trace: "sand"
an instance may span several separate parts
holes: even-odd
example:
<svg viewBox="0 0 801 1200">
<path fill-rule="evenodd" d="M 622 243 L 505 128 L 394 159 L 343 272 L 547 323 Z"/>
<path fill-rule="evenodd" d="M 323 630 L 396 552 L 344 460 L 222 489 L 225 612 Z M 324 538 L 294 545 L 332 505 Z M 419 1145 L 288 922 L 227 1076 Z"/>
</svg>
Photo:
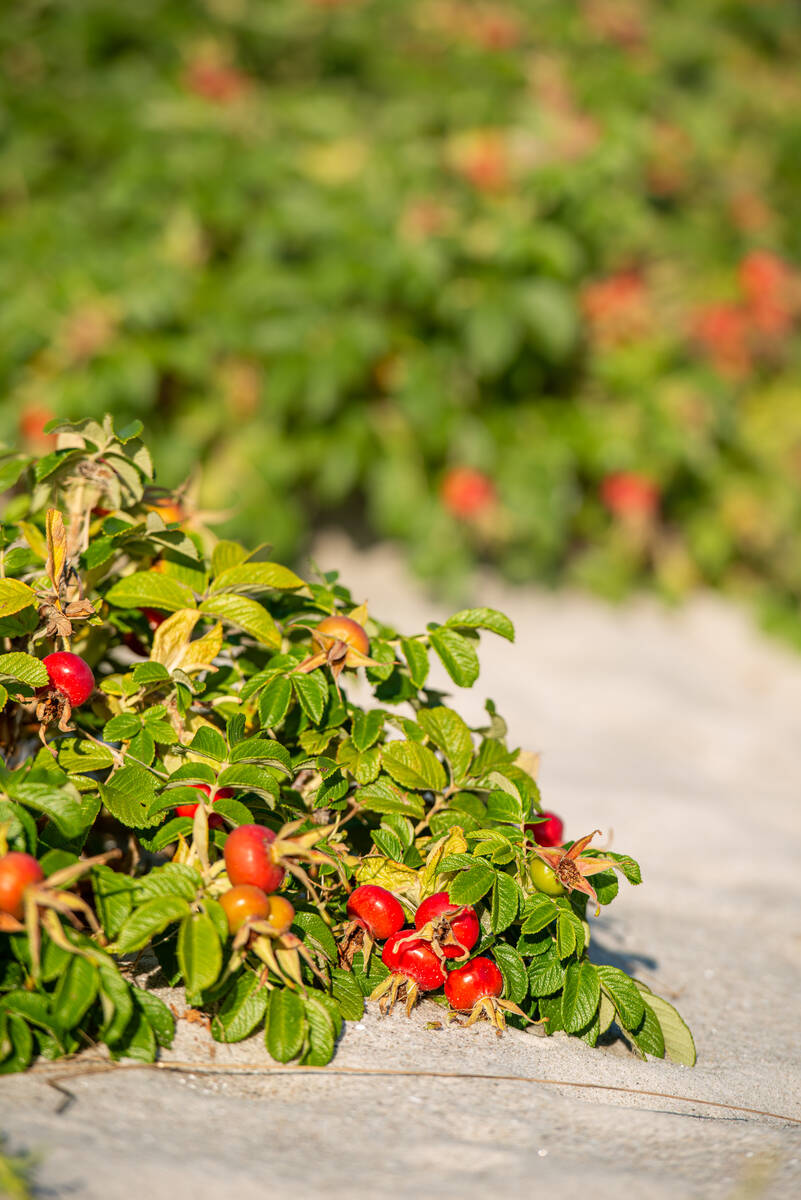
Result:
<svg viewBox="0 0 801 1200">
<path fill-rule="evenodd" d="M 613 609 L 582 596 L 513 590 L 490 578 L 478 582 L 475 601 L 505 609 L 519 632 L 514 646 L 487 635 L 482 641 L 482 674 L 472 693 L 453 688 L 455 706 L 477 721 L 486 695 L 493 696 L 516 744 L 541 752 L 544 803 L 565 815 L 568 837 L 600 828 L 642 864 L 643 886 L 621 885 L 620 897 L 593 924 L 593 957 L 629 969 L 678 1006 L 695 1033 L 699 1064 L 693 1069 L 632 1057 L 620 1043 L 599 1051 L 562 1036 L 548 1039 L 512 1031 L 499 1041 L 487 1027 L 434 1029 L 440 1011 L 431 1004 L 381 1020 L 375 1011 L 347 1027 L 334 1062 L 335 1069 L 442 1073 L 446 1075 L 249 1074 L 220 1067 L 270 1063 L 258 1038 L 230 1048 L 214 1045 L 202 1027 L 181 1020 L 175 1046 L 164 1058 L 213 1065 L 217 1073 L 128 1070 L 64 1080 L 71 1102 L 46 1082 L 56 1071 L 0 1079 L 0 1122 L 10 1150 L 38 1152 L 37 1195 L 82 1200 L 173 1200 L 179 1196 L 294 1197 L 450 1197 L 568 1195 L 662 1197 L 786 1198 L 801 1194 L 801 659 L 762 637 L 742 613 L 706 596 L 673 613 L 648 600 Z M 392 550 L 356 551 L 334 537 L 317 546 L 316 561 L 342 567 L 344 580 L 382 617 L 413 633 L 446 614 L 409 581 Z M 742 1111 L 745 1107 L 796 1118 L 797 1123 Z"/>
</svg>

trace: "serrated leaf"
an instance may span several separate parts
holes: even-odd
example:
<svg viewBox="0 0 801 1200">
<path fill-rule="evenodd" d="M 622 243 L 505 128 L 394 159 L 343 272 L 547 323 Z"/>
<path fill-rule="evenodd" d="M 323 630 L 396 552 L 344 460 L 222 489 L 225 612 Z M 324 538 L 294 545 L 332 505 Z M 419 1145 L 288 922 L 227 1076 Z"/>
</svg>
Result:
<svg viewBox="0 0 801 1200">
<path fill-rule="evenodd" d="M 401 638 L 401 648 L 407 663 L 411 680 L 415 687 L 419 689 L 425 684 L 429 671 L 429 664 L 428 651 L 422 640 Z"/>
<path fill-rule="evenodd" d="M 175 1018 L 166 1004 L 155 994 L 142 988 L 134 987 L 132 992 L 135 1003 L 139 1006 L 155 1036 L 158 1045 L 165 1048 L 171 1046 L 175 1032 Z"/>
<path fill-rule="evenodd" d="M 555 903 L 549 898 L 544 896 L 535 896 L 527 898 L 522 913 L 523 920 L 522 925 L 522 932 L 526 934 L 536 934 L 554 921 L 559 914 L 559 910 Z"/>
<path fill-rule="evenodd" d="M 452 881 L 448 889 L 452 903 L 462 905 L 475 905 L 493 886 L 497 873 L 490 867 L 482 864 L 478 864 L 458 874 Z"/>
<path fill-rule="evenodd" d="M 338 952 L 336 943 L 329 927 L 317 912 L 300 911 L 295 914 L 293 925 L 302 931 L 304 941 L 313 944 L 316 949 L 332 962 L 336 962 L 338 958 Z"/>
<path fill-rule="evenodd" d="M 321 671 L 316 670 L 306 674 L 292 674 L 291 679 L 292 687 L 299 702 L 305 713 L 315 725 L 320 724 L 328 697 L 328 682 Z"/>
<path fill-rule="evenodd" d="M 556 949 L 552 944 L 549 950 L 533 959 L 528 968 L 529 984 L 531 994 L 536 997 L 554 994 L 562 988 L 565 978 L 565 971 L 556 953 Z"/>
<path fill-rule="evenodd" d="M 519 795 L 515 790 L 512 794 L 508 790 L 495 789 L 490 794 L 487 800 L 487 818 L 502 823 L 521 825 L 525 818 L 523 805 Z"/>
<path fill-rule="evenodd" d="M 503 872 L 496 872 L 493 888 L 491 907 L 491 926 L 493 933 L 498 934 L 508 928 L 514 920 L 518 912 L 519 896 L 519 891 L 514 879 L 509 875 Z"/>
<path fill-rule="evenodd" d="M 400 786 L 417 790 L 429 790 L 440 793 L 447 785 L 447 778 L 444 768 L 433 752 L 427 747 L 412 741 L 390 741 L 383 746 L 382 757 L 384 768 Z"/>
<path fill-rule="evenodd" d="M 23 582 L 15 579 L 0 579 L 0 619 L 8 617 L 36 603 L 36 596 L 32 588 Z"/>
<path fill-rule="evenodd" d="M 69 1030 L 78 1025 L 92 1004 L 97 994 L 99 983 L 98 969 L 84 957 L 77 954 L 71 954 L 53 995 L 52 1008 L 54 1019 L 62 1029 Z"/>
<path fill-rule="evenodd" d="M 195 600 L 191 589 L 177 580 L 157 571 L 152 570 L 133 574 L 124 577 L 115 583 L 105 595 L 108 602 L 120 607 L 131 608 L 142 608 L 147 607 L 174 612 L 195 607 Z"/>
<path fill-rule="evenodd" d="M 484 607 L 480 608 L 463 610 L 448 618 L 445 623 L 446 627 L 478 629 L 483 629 L 493 632 L 509 641 L 513 642 L 515 637 L 514 626 L 510 619 L 503 613 L 494 609 Z"/>
<path fill-rule="evenodd" d="M 597 970 L 593 964 L 585 960 L 578 963 L 571 963 L 566 970 L 564 988 L 562 998 L 562 1018 L 565 1030 L 569 1032 L 577 1032 L 590 1024 L 597 1010 L 600 998 L 600 984 Z"/>
<path fill-rule="evenodd" d="M 10 652 L 0 656 L 0 674 L 16 679 L 32 688 L 47 686 L 49 680 L 46 668 L 40 660 L 29 654 L 22 652 Z M 0 584 L 4 582 L 11 582 L 0 580 Z"/>
<path fill-rule="evenodd" d="M 292 696 L 292 686 L 289 679 L 284 676 L 277 676 L 264 687 L 259 696 L 259 717 L 262 728 L 271 729 L 281 724 L 288 712 Z"/>
<path fill-rule="evenodd" d="M 598 965 L 597 970 L 601 985 L 616 1008 L 621 1025 L 627 1029 L 636 1029 L 642 1021 L 644 1013 L 644 1001 L 635 983 L 620 969 L 607 965 Z"/>
<path fill-rule="evenodd" d="M 378 739 L 384 726 L 385 714 L 380 708 L 366 711 L 359 710 L 353 714 L 351 735 L 355 748 L 361 752 L 370 748 Z"/>
<path fill-rule="evenodd" d="M 117 949 L 120 954 L 141 950 L 153 937 L 162 932 L 171 924 L 186 917 L 190 912 L 189 902 L 181 896 L 169 895 L 148 900 L 133 910 L 122 926 L 117 942 Z"/>
<path fill-rule="evenodd" d="M 238 627 L 262 644 L 278 649 L 281 644 L 281 635 L 270 613 L 254 599 L 232 593 L 219 593 L 202 602 L 199 609 L 203 613 L 217 617 Z"/>
<path fill-rule="evenodd" d="M 472 642 L 454 629 L 441 627 L 429 634 L 429 641 L 449 675 L 459 687 L 471 687 L 478 677 L 480 668 L 477 652 Z"/>
<path fill-rule="evenodd" d="M 91 877 L 96 909 L 102 926 L 108 937 L 115 938 L 130 913 L 132 906 L 132 891 L 133 881 L 127 877 L 105 865 L 93 867 Z"/>
<path fill-rule="evenodd" d="M 260 986 L 258 976 L 250 972 L 243 972 L 236 979 L 233 986 L 226 994 L 219 1010 L 212 1021 L 212 1034 L 216 1040 L 228 1043 L 239 1042 L 250 1036 L 264 1018 L 269 1001 L 270 993 L 266 987 Z"/>
<path fill-rule="evenodd" d="M 643 1019 L 639 1027 L 635 1030 L 625 1030 L 625 1035 L 644 1054 L 651 1054 L 656 1057 L 665 1057 L 665 1042 L 660 1023 L 655 1011 L 648 1001 L 650 995 L 646 993 Z"/>
<path fill-rule="evenodd" d="M 493 946 L 492 953 L 503 975 L 505 986 L 504 995 L 518 1005 L 522 1003 L 528 992 L 529 982 L 525 965 L 521 957 L 514 948 L 506 943 L 500 942 Z"/>
<path fill-rule="evenodd" d="M 561 911 L 556 921 L 556 946 L 559 957 L 563 960 L 570 956 L 576 948 L 576 931 L 566 912 Z"/>
<path fill-rule="evenodd" d="M 216 927 L 211 917 L 206 912 L 194 912 L 183 918 L 179 930 L 177 948 L 177 954 L 179 966 L 189 992 L 198 993 L 211 986 L 216 982 L 222 967 L 222 948 Z"/>
<path fill-rule="evenodd" d="M 316 993 L 307 993 L 304 999 L 305 1014 L 308 1028 L 309 1048 L 303 1058 L 303 1062 L 309 1065 L 323 1066 L 329 1062 L 333 1056 L 336 1037 L 336 1031 L 333 1018 L 326 1005 Z"/>
<path fill-rule="evenodd" d="M 254 792 L 266 799 L 271 807 L 278 798 L 280 789 L 278 782 L 270 769 L 253 764 L 239 763 L 225 768 L 220 774 L 217 781 L 219 788 L 235 788 Z"/>
<path fill-rule="evenodd" d="M 648 992 L 642 996 L 645 1003 L 654 1013 L 657 1019 L 663 1036 L 665 1056 L 675 1063 L 687 1066 L 694 1066 L 696 1061 L 696 1051 L 692 1033 L 675 1008 L 660 996 Z"/>
<path fill-rule="evenodd" d="M 189 746 L 190 752 L 219 761 L 225 760 L 228 752 L 226 742 L 220 731 L 210 725 L 202 725 L 195 733 Z"/>
<path fill-rule="evenodd" d="M 130 828 L 148 828 L 159 823 L 159 815 L 150 815 L 150 807 L 155 796 L 155 778 L 146 768 L 133 765 L 126 765 L 119 769 L 107 783 L 99 784 L 99 790 L 104 804 L 111 814 L 124 825 Z"/>
<path fill-rule="evenodd" d="M 149 871 L 147 875 L 133 881 L 134 897 L 137 906 L 148 900 L 166 896 L 180 896 L 189 901 L 193 901 L 202 887 L 202 877 L 195 869 L 185 864 L 177 863 L 167 863 Z"/>
<path fill-rule="evenodd" d="M 428 709 L 422 709 L 417 716 L 418 723 L 425 733 L 446 756 L 450 762 L 456 782 L 460 782 L 466 777 L 473 755 L 473 745 L 470 732 L 464 720 L 453 710 L 444 706 Z"/>
<path fill-rule="evenodd" d="M 424 806 L 422 798 L 405 792 L 398 787 L 387 777 L 382 776 L 372 783 L 357 789 L 354 799 L 365 808 L 380 814 L 395 814 L 420 820 L 423 816 Z"/>
<path fill-rule="evenodd" d="M 306 1019 L 303 1002 L 298 994 L 287 988 L 275 988 L 270 994 L 266 1018 L 266 1047 L 271 1057 L 278 1062 L 286 1063 L 297 1057 L 302 1049 L 306 1030 Z"/>
<path fill-rule="evenodd" d="M 24 781 L 9 781 L 8 786 L 9 795 L 23 805 L 47 816 L 56 826 L 61 834 L 68 839 L 78 838 L 92 822 L 95 813 L 83 803 L 77 790 L 73 784 L 66 782 L 59 786 L 55 784 Z"/>
<path fill-rule="evenodd" d="M 359 1020 L 364 1012 L 364 999 L 360 988 L 352 972 L 336 967 L 331 970 L 332 986 L 332 993 L 340 1008 L 343 1017 L 347 1020 Z"/>
<path fill-rule="evenodd" d="M 268 589 L 291 590 L 306 587 L 305 583 L 292 571 L 281 564 L 265 562 L 248 562 L 232 566 L 221 572 L 212 582 L 211 589 L 214 593 L 229 590 L 264 590 Z"/>
</svg>

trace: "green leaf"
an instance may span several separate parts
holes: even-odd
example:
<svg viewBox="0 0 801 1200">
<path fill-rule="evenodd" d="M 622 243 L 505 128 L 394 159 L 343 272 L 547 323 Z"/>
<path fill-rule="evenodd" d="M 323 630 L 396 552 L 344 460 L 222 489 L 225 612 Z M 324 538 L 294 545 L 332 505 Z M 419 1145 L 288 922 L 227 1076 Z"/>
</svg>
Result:
<svg viewBox="0 0 801 1200">
<path fill-rule="evenodd" d="M 425 733 L 446 756 L 450 762 L 456 782 L 460 782 L 466 778 L 473 755 L 473 745 L 469 729 L 459 714 L 447 707 L 440 706 L 430 709 L 422 709 L 418 714 L 418 723 Z"/>
<path fill-rule="evenodd" d="M 270 994 L 266 1020 L 266 1047 L 271 1057 L 278 1062 L 286 1063 L 297 1057 L 303 1046 L 306 1030 L 306 1020 L 303 1002 L 298 994 L 288 988 L 275 988 Z"/>
<path fill-rule="evenodd" d="M 79 1024 L 93 1002 L 97 994 L 99 983 L 98 969 L 83 956 L 72 953 L 55 990 L 52 1001 L 54 1018 L 62 1029 L 69 1030 Z"/>
<path fill-rule="evenodd" d="M 33 1036 L 26 1022 L 21 1018 L 10 1013 L 7 1018 L 7 1038 L 10 1045 L 8 1051 L 0 1062 L 0 1074 L 7 1074 L 23 1071 L 29 1066 L 33 1056 Z"/>
<path fill-rule="evenodd" d="M 0 712 L 4 709 L 6 704 L 8 700 L 8 692 L 6 688 L 0 683 Z"/>
<path fill-rule="evenodd" d="M 487 817 L 496 822 L 520 825 L 524 822 L 525 816 L 523 805 L 519 795 L 516 790 L 512 792 L 505 790 L 495 789 L 490 794 L 487 800 Z"/>
<path fill-rule="evenodd" d="M 404 787 L 416 790 L 429 790 L 440 793 L 447 785 L 447 777 L 443 766 L 430 749 L 416 742 L 410 741 L 392 741 L 383 745 L 382 756 L 384 767 L 397 783 Z"/>
<path fill-rule="evenodd" d="M 315 993 L 307 993 L 304 999 L 305 1011 L 308 1028 L 309 1048 L 303 1058 L 303 1062 L 309 1065 L 323 1066 L 329 1062 L 333 1056 L 336 1037 L 336 1031 L 333 1018 L 326 1005 Z"/>
<path fill-rule="evenodd" d="M 137 735 L 141 728 L 141 720 L 139 716 L 127 713 L 123 713 L 111 718 L 103 728 L 103 740 L 113 742 L 129 740 Z"/>
<path fill-rule="evenodd" d="M 91 876 L 93 890 L 98 917 L 107 936 L 113 939 L 117 936 L 132 907 L 133 897 L 133 881 L 126 876 L 112 870 L 109 866 L 100 865 L 92 868 Z"/>
<path fill-rule="evenodd" d="M 422 798 L 404 792 L 386 777 L 379 777 L 376 781 L 357 790 L 353 798 L 368 810 L 383 814 L 394 814 L 420 820 L 423 816 L 424 806 Z"/>
<path fill-rule="evenodd" d="M 168 1006 L 155 994 L 142 988 L 134 987 L 133 992 L 133 998 L 143 1013 L 155 1036 L 158 1045 L 165 1048 L 171 1046 L 175 1032 L 175 1020 Z"/>
<path fill-rule="evenodd" d="M 200 606 L 200 612 L 219 618 L 238 627 L 262 644 L 278 649 L 281 645 L 281 634 L 269 612 L 256 600 L 233 593 L 221 593 L 204 600 Z"/>
<path fill-rule="evenodd" d="M 134 1005 L 134 1010 L 132 1019 L 125 1031 L 124 1037 L 114 1048 L 114 1057 L 124 1057 L 147 1063 L 154 1062 L 157 1052 L 157 1042 L 152 1028 L 142 1008 L 138 1005 Z"/>
<path fill-rule="evenodd" d="M 604 856 L 614 859 L 619 868 L 631 884 L 636 885 L 640 884 L 642 881 L 641 871 L 638 863 L 629 856 L 612 852 L 604 852 Z"/>
<path fill-rule="evenodd" d="M 549 925 L 558 917 L 559 910 L 554 901 L 547 897 L 540 895 L 527 898 L 522 913 L 523 920 L 522 929 L 523 934 L 535 934 Z"/>
<path fill-rule="evenodd" d="M 99 986 L 104 1018 L 100 1036 L 112 1048 L 124 1035 L 134 1013 L 134 1005 L 131 986 L 120 976 L 116 966 L 103 965 L 99 967 Z"/>
<path fill-rule="evenodd" d="M 520 1005 L 527 994 L 529 986 L 528 976 L 524 962 L 515 949 L 506 943 L 500 942 L 493 946 L 492 953 L 504 977 L 506 998 Z"/>
<path fill-rule="evenodd" d="M 231 1043 L 242 1041 L 252 1033 L 264 1018 L 269 1000 L 270 993 L 266 987 L 260 986 L 258 976 L 250 972 L 242 972 L 236 979 L 234 985 L 226 994 L 221 1006 L 212 1023 L 212 1034 L 217 1041 Z"/>
<path fill-rule="evenodd" d="M 408 666 L 411 680 L 415 687 L 419 689 L 425 684 L 429 671 L 429 664 L 428 651 L 422 640 L 401 638 L 401 647 Z"/>
<path fill-rule="evenodd" d="M 509 875 L 503 872 L 497 872 L 494 880 L 491 905 L 491 926 L 493 933 L 500 933 L 509 927 L 517 915 L 520 894 L 515 880 Z"/>
<path fill-rule="evenodd" d="M 598 965 L 596 969 L 603 989 L 615 1006 L 622 1026 L 627 1029 L 636 1029 L 642 1021 L 644 1013 L 644 1001 L 634 981 L 621 970 L 610 965 Z"/>
<path fill-rule="evenodd" d="M 132 574 L 124 577 L 114 584 L 106 594 L 106 600 L 113 605 L 126 608 L 139 608 L 148 607 L 173 612 L 183 609 L 192 609 L 196 607 L 194 595 L 191 589 L 177 580 L 158 571 L 151 570 Z"/>
<path fill-rule="evenodd" d="M 190 902 L 194 900 L 203 885 L 202 878 L 197 870 L 187 865 L 178 863 L 167 863 L 149 871 L 147 875 L 133 881 L 134 900 L 138 906 L 149 900 L 167 896 L 180 896 Z"/>
<path fill-rule="evenodd" d="M 347 1020 L 358 1020 L 362 1017 L 364 1010 L 364 998 L 357 982 L 352 973 L 341 968 L 336 967 L 331 970 L 332 984 L 332 993 L 339 1006 L 343 1016 Z"/>
<path fill-rule="evenodd" d="M 189 749 L 194 753 L 220 761 L 225 760 L 228 752 L 225 740 L 220 732 L 207 724 L 199 728 L 191 741 Z"/>
<path fill-rule="evenodd" d="M 184 918 L 179 929 L 177 948 L 178 963 L 188 991 L 192 993 L 198 993 L 211 986 L 216 982 L 222 967 L 222 950 L 219 936 L 212 918 L 204 912 L 194 912 Z"/>
<path fill-rule="evenodd" d="M 236 788 L 254 792 L 267 800 L 268 804 L 272 807 L 279 794 L 279 785 L 270 768 L 265 768 L 254 764 L 240 763 L 225 768 L 220 774 L 217 781 L 219 788 Z"/>
<path fill-rule="evenodd" d="M 471 906 L 478 902 L 489 890 L 495 882 L 496 872 L 489 866 L 482 864 L 478 864 L 458 874 L 449 885 L 448 892 L 451 900 L 454 904 Z"/>
<path fill-rule="evenodd" d="M 635 1030 L 626 1030 L 626 1036 L 633 1041 L 640 1051 L 661 1058 L 665 1056 L 665 1041 L 660 1022 L 653 1007 L 650 1003 L 650 996 L 647 992 L 644 996 L 645 1003 L 642 1024 Z"/>
<path fill-rule="evenodd" d="M 646 1004 L 654 1013 L 658 1021 L 664 1039 L 664 1054 L 673 1062 L 681 1065 L 694 1066 L 696 1061 L 696 1051 L 692 1033 L 675 1008 L 663 998 L 647 991 L 642 997 Z"/>
<path fill-rule="evenodd" d="M 0 579 L 0 619 L 10 616 L 36 603 L 36 595 L 32 588 L 23 582 L 15 579 Z M 0 664 L 3 658 L 7 658 L 11 655 L 0 656 Z M 0 665 L 0 670 L 4 669 Z"/>
<path fill-rule="evenodd" d="M 21 652 L 11 652 L 0 656 L 0 675 L 6 676 L 16 679 L 34 689 L 48 684 L 49 678 L 44 663 L 37 658 L 29 654 Z"/>
<path fill-rule="evenodd" d="M 58 761 L 63 770 L 70 774 L 88 773 L 104 769 L 112 765 L 113 761 L 112 751 L 106 747 L 80 738 L 66 738 L 58 743 Z"/>
<path fill-rule="evenodd" d="M 330 928 L 317 912 L 303 911 L 297 911 L 295 916 L 292 927 L 301 931 L 305 942 L 332 962 L 336 962 L 338 958 L 338 949 Z"/>
<path fill-rule="evenodd" d="M 9 783 L 8 790 L 11 797 L 27 807 L 44 814 L 52 821 L 66 840 L 79 837 L 91 823 L 94 815 L 93 810 L 82 802 L 80 795 L 74 785 L 65 781 L 60 787 L 53 783 L 25 782 Z"/>
<path fill-rule="evenodd" d="M 284 676 L 277 676 L 266 685 L 259 695 L 259 715 L 260 723 L 263 729 L 271 729 L 281 724 L 289 710 L 292 694 L 292 687 L 289 679 Z"/>
<path fill-rule="evenodd" d="M 553 944 L 548 952 L 539 955 L 530 963 L 528 971 L 530 992 L 535 997 L 550 995 L 560 990 L 564 984 L 565 976 L 565 971 L 560 962 Z"/>
<path fill-rule="evenodd" d="M 228 540 L 221 540 L 216 543 L 212 552 L 211 566 L 213 576 L 218 576 L 226 570 L 239 565 L 246 558 L 246 551 L 239 543 Z"/>
<path fill-rule="evenodd" d="M 459 687 L 471 687 L 478 677 L 480 669 L 478 657 L 472 641 L 451 628 L 441 627 L 429 634 L 429 641 L 451 678 Z"/>
<path fill-rule="evenodd" d="M 556 928 L 556 943 L 558 956 L 563 960 L 570 956 L 576 948 L 576 931 L 566 912 L 561 911 L 557 919 Z"/>
<path fill-rule="evenodd" d="M 150 806 L 155 796 L 155 778 L 146 768 L 133 765 L 126 765 L 119 769 L 107 783 L 98 786 L 104 804 L 111 814 L 124 825 L 130 828 L 148 828 L 159 823 L 159 815 L 149 815 Z"/>
<path fill-rule="evenodd" d="M 306 714 L 315 725 L 320 724 L 328 697 L 328 683 L 322 671 L 316 670 L 306 674 L 295 674 L 291 676 L 292 687 L 301 706 Z"/>
<path fill-rule="evenodd" d="M 600 998 L 600 984 L 597 970 L 593 964 L 586 960 L 578 963 L 572 963 L 567 967 L 562 998 L 562 1018 L 565 1030 L 569 1032 L 577 1032 L 590 1024 L 597 1010 Z"/>
<path fill-rule="evenodd" d="M 361 752 L 368 750 L 378 739 L 384 726 L 385 714 L 383 710 L 377 709 L 364 711 L 358 710 L 353 714 L 351 734 L 354 746 Z"/>
<path fill-rule="evenodd" d="M 306 587 L 304 581 L 288 568 L 280 564 L 265 562 L 247 562 L 239 565 L 232 566 L 223 571 L 213 580 L 211 589 L 213 593 L 229 590 L 233 591 L 250 589 L 259 590 L 271 589 L 290 590 Z"/>
<path fill-rule="evenodd" d="M 445 623 L 446 627 L 477 629 L 483 629 L 488 630 L 512 642 L 515 636 L 514 627 L 510 619 L 503 613 L 490 608 L 465 609 L 449 617 Z"/>
<path fill-rule="evenodd" d="M 123 954 L 142 950 L 154 936 L 162 932 L 171 924 L 187 916 L 191 910 L 187 900 L 182 897 L 173 895 L 151 899 L 133 910 L 122 926 L 117 942 L 117 952 Z"/>
</svg>

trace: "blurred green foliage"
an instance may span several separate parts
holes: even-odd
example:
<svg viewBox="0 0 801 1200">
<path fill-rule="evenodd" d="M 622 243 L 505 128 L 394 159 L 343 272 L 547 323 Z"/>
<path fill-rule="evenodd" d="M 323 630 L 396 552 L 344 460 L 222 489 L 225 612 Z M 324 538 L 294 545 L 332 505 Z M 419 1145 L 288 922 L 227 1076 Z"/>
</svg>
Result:
<svg viewBox="0 0 801 1200">
<path fill-rule="evenodd" d="M 510 578 L 578 581 L 614 596 L 645 580 L 672 596 L 704 582 L 756 597 L 772 624 L 801 639 L 801 393 L 799 176 L 801 172 L 801 8 L 768 0 L 476 0 L 136 0 L 16 0 L 0 22 L 0 205 L 2 434 L 37 441 L 40 416 L 141 416 L 171 485 L 202 464 L 201 508 L 237 507 L 221 528 L 271 540 L 280 556 L 297 551 L 322 525 L 343 522 L 353 534 L 401 538 L 419 572 L 454 590 L 477 559 L 494 561 Z"/>
</svg>

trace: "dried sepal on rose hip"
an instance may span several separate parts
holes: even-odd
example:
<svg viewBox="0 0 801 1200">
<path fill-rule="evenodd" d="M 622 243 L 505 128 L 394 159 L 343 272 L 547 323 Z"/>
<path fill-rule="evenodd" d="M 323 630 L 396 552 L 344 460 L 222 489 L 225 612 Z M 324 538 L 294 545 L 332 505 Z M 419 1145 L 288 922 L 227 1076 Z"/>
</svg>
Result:
<svg viewBox="0 0 801 1200">
<path fill-rule="evenodd" d="M 408 1016 L 421 993 L 438 990 L 445 982 L 445 972 L 442 963 L 429 942 L 416 936 L 414 930 L 401 930 L 387 940 L 382 953 L 382 960 L 390 973 L 371 994 L 370 999 L 379 1001 L 380 1011 L 385 1015 L 391 1011 L 398 999 L 404 999 Z"/>
<path fill-rule="evenodd" d="M 294 670 L 300 673 L 307 673 L 325 665 L 330 668 L 337 687 L 340 674 L 345 667 L 354 668 L 380 665 L 369 656 L 370 643 L 363 625 L 367 618 L 367 605 L 361 605 L 348 616 L 335 614 L 326 617 L 314 627 L 302 626 L 310 630 L 312 638 L 319 648 L 317 652 L 304 659 Z"/>
<path fill-rule="evenodd" d="M 45 657 L 42 661 L 48 675 L 48 685 L 37 690 L 39 700 L 36 709 L 36 718 L 40 724 L 40 733 L 44 741 L 43 729 L 55 721 L 62 732 L 69 732 L 72 728 L 70 721 L 73 708 L 79 707 L 87 701 L 94 690 L 95 682 L 92 670 L 83 658 L 69 651 L 57 651 Z"/>
<path fill-rule="evenodd" d="M 449 971 L 444 986 L 445 995 L 453 1014 L 469 1014 L 465 1025 L 470 1026 L 482 1017 L 486 1017 L 495 1027 L 498 1037 L 505 1030 L 505 1012 L 509 1011 L 528 1020 L 525 1013 L 513 1001 L 502 998 L 504 986 L 503 976 L 495 963 L 487 957 L 479 956 L 464 964 Z"/>
<path fill-rule="evenodd" d="M 339 946 L 342 963 L 350 965 L 356 952 L 361 950 L 366 970 L 374 943 L 383 941 L 402 929 L 406 919 L 404 911 L 398 899 L 386 889 L 378 885 L 367 884 L 357 887 L 348 897 L 347 912 L 351 920 L 346 924 Z"/>
<path fill-rule="evenodd" d="M 418 938 L 429 941 L 438 957 L 450 959 L 466 959 L 479 940 L 480 928 L 477 914 L 472 907 L 453 903 L 447 891 L 441 891 L 430 896 L 421 902 L 415 914 L 414 922 Z"/>
<path fill-rule="evenodd" d="M 535 846 L 532 852 L 550 869 L 554 877 L 553 887 L 559 889 L 548 893 L 557 895 L 565 892 L 579 891 L 589 896 L 597 905 L 596 916 L 601 909 L 594 889 L 588 881 L 588 877 L 610 868 L 620 869 L 619 864 L 613 859 L 600 856 L 592 856 L 582 854 L 594 836 L 601 834 L 601 830 L 596 830 L 574 842 L 570 847 L 562 846 L 551 848 Z M 533 881 L 540 890 L 547 891 L 535 878 L 536 860 L 532 859 L 530 866 Z"/>
</svg>

